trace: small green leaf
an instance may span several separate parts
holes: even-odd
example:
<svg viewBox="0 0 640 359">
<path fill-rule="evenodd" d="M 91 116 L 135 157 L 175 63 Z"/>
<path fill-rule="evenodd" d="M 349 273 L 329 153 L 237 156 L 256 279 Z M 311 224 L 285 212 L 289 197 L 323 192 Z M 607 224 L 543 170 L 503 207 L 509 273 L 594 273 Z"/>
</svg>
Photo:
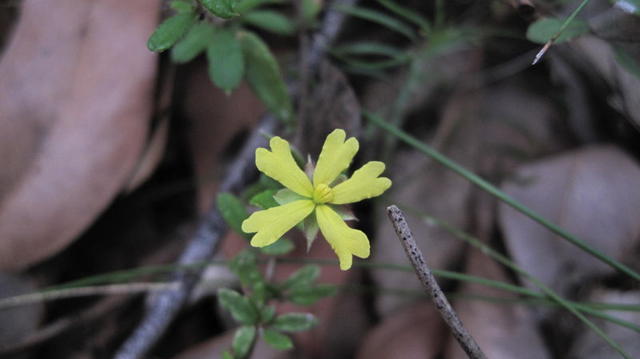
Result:
<svg viewBox="0 0 640 359">
<path fill-rule="evenodd" d="M 283 332 L 295 332 L 308 330 L 317 324 L 317 320 L 313 314 L 307 313 L 288 313 L 277 317 L 274 321 L 271 326 L 273 328 Z"/>
<path fill-rule="evenodd" d="M 318 15 L 322 10 L 323 0 L 302 0 L 302 21 L 307 24 L 312 24 L 316 19 Z"/>
<path fill-rule="evenodd" d="M 208 11 L 217 16 L 224 19 L 228 19 L 239 15 L 235 9 L 236 4 L 236 0 L 199 0 L 202 4 Z"/>
<path fill-rule="evenodd" d="M 273 197 L 276 202 L 280 205 L 284 205 L 298 200 L 305 199 L 307 199 L 306 198 L 294 192 L 287 188 L 285 188 L 276 192 L 274 196 Z"/>
<path fill-rule="evenodd" d="M 292 104 L 278 64 L 266 45 L 259 37 L 252 33 L 244 31 L 241 35 L 241 41 L 246 63 L 246 78 L 256 94 L 266 106 L 269 111 L 282 121 L 289 123 L 292 118 Z"/>
<path fill-rule="evenodd" d="M 243 15 L 242 19 L 245 23 L 270 32 L 281 35 L 292 35 L 295 31 L 295 26 L 291 20 L 279 13 L 271 10 L 254 10 Z"/>
<path fill-rule="evenodd" d="M 275 316 L 275 307 L 271 306 L 266 306 L 262 308 L 261 315 L 261 321 L 264 323 L 268 323 L 272 321 Z"/>
<path fill-rule="evenodd" d="M 431 25 L 427 19 L 421 16 L 414 10 L 400 5 L 396 1 L 390 0 L 379 0 L 377 1 L 389 10 L 411 22 L 420 27 L 424 32 L 429 32 L 431 28 Z"/>
<path fill-rule="evenodd" d="M 284 255 L 292 251 L 295 247 L 294 243 L 290 240 L 286 238 L 282 238 L 271 244 L 265 247 L 260 248 L 263 253 L 269 255 L 276 256 L 280 255 Z"/>
<path fill-rule="evenodd" d="M 527 39 L 535 43 L 544 44 L 551 40 L 561 29 L 565 19 L 555 18 L 543 18 L 530 25 L 526 35 Z M 588 32 L 589 30 L 588 24 L 584 21 L 575 18 L 554 41 L 557 43 L 565 42 Z"/>
<path fill-rule="evenodd" d="M 222 355 L 222 359 L 235 359 L 233 355 L 228 351 L 224 351 Z"/>
<path fill-rule="evenodd" d="M 230 313 L 235 320 L 241 323 L 249 325 L 256 324 L 258 317 L 258 313 L 255 307 L 250 303 L 249 299 L 237 292 L 226 288 L 222 288 L 218 290 L 218 300 L 221 306 L 230 312 Z"/>
<path fill-rule="evenodd" d="M 168 18 L 157 27 L 147 42 L 147 46 L 150 51 L 161 52 L 168 49 L 172 46 L 189 30 L 196 20 L 195 15 L 190 12 L 188 13 L 181 13 Z"/>
<path fill-rule="evenodd" d="M 260 283 L 264 283 L 264 279 L 257 266 L 256 254 L 248 250 L 246 250 L 239 253 L 230 263 L 230 268 L 239 278 L 243 285 L 253 288 Z"/>
<path fill-rule="evenodd" d="M 207 46 L 213 36 L 216 29 L 210 24 L 206 22 L 199 22 L 191 27 L 190 31 L 171 49 L 171 58 L 174 63 L 185 63 L 192 60 L 207 48 Z"/>
<path fill-rule="evenodd" d="M 323 298 L 329 296 L 333 295 L 337 292 L 335 286 L 329 285 L 318 285 L 311 287 L 298 287 L 294 288 L 289 292 L 288 299 L 292 302 L 296 304 L 303 305 L 311 305 Z"/>
<path fill-rule="evenodd" d="M 184 13 L 193 12 L 195 9 L 194 4 L 189 0 L 175 0 L 170 2 L 170 7 L 174 10 L 179 13 Z"/>
<path fill-rule="evenodd" d="M 287 350 L 293 348 L 293 342 L 288 336 L 271 329 L 265 329 L 263 332 L 263 337 L 266 343 L 275 349 L 280 350 Z"/>
<path fill-rule="evenodd" d="M 395 18 L 389 16 L 384 13 L 379 11 L 361 7 L 340 5 L 336 5 L 334 8 L 339 11 L 349 15 L 382 25 L 411 39 L 416 37 L 415 33 L 411 28 L 401 21 Z"/>
<path fill-rule="evenodd" d="M 241 83 L 245 68 L 244 57 L 240 43 L 237 39 L 235 33 L 229 29 L 223 29 L 215 32 L 207 50 L 207 56 L 209 64 L 209 75 L 212 81 L 219 87 L 228 93 L 237 87 Z"/>
<path fill-rule="evenodd" d="M 217 198 L 217 206 L 222 216 L 229 226 L 236 232 L 244 236 L 248 235 L 242 231 L 241 227 L 242 223 L 249 215 L 245 207 L 239 199 L 230 193 L 220 193 Z"/>
<path fill-rule="evenodd" d="M 242 326 L 235 332 L 232 344 L 232 348 L 236 358 L 244 358 L 248 355 L 251 348 L 256 337 L 256 328 L 253 326 Z"/>
<path fill-rule="evenodd" d="M 293 289 L 301 287 L 306 288 L 310 287 L 320 274 L 320 267 L 317 265 L 306 265 L 292 274 L 282 285 L 282 289 Z"/>
<path fill-rule="evenodd" d="M 249 201 L 250 204 L 262 209 L 266 209 L 278 206 L 279 204 L 274 198 L 275 193 L 276 195 L 277 190 L 271 189 L 267 189 L 253 196 Z"/>
</svg>

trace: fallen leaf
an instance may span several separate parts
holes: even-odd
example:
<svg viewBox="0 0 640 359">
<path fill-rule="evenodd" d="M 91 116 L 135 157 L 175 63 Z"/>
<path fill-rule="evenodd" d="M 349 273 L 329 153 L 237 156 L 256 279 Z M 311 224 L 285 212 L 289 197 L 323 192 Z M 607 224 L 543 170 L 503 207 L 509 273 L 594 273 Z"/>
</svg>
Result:
<svg viewBox="0 0 640 359">
<path fill-rule="evenodd" d="M 437 358 L 441 352 L 447 333 L 445 325 L 432 303 L 427 302 L 414 305 L 400 310 L 388 316 L 377 326 L 371 330 L 363 342 L 356 358 L 361 359 L 391 359 L 395 358 L 412 359 L 422 359 Z"/>
<path fill-rule="evenodd" d="M 0 93 L 7 94 L 0 97 L 0 156 L 5 160 L 0 182 L 0 268 L 14 270 L 24 268 L 61 250 L 82 232 L 110 202 L 119 191 L 130 174 L 141 151 L 146 135 L 154 84 L 155 56 L 147 50 L 145 44 L 156 23 L 159 3 L 141 0 L 133 1 L 106 0 L 102 1 L 61 0 L 54 6 L 41 1 L 25 0 L 20 21 L 0 65 Z"/>
<path fill-rule="evenodd" d="M 502 189 L 518 201 L 610 257 L 620 260 L 634 260 L 630 254 L 640 237 L 640 224 L 637 220 L 640 214 L 640 169 L 635 161 L 622 151 L 612 146 L 593 146 L 538 161 L 521 167 L 512 180 L 504 183 Z M 499 221 L 505 238 L 507 249 L 517 264 L 549 286 L 563 294 L 567 294 L 572 286 L 577 285 L 587 278 L 611 274 L 615 270 L 562 239 L 529 218 L 502 203 L 500 207 Z"/>
</svg>

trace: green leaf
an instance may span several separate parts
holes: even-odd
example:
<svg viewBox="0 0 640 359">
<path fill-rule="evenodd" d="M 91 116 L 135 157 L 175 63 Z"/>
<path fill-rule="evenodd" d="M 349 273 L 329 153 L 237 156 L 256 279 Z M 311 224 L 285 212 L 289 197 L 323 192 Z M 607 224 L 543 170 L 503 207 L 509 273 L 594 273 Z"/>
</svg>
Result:
<svg viewBox="0 0 640 359">
<path fill-rule="evenodd" d="M 224 19 L 228 19 L 239 15 L 235 8 L 236 6 L 236 0 L 199 0 L 205 8 L 214 15 Z"/>
<path fill-rule="evenodd" d="M 302 22 L 308 24 L 312 24 L 316 19 L 318 15 L 322 10 L 323 0 L 302 0 Z"/>
<path fill-rule="evenodd" d="M 302 225 L 302 230 L 304 234 L 306 240 L 307 248 L 307 252 L 309 252 L 313 243 L 316 239 L 319 231 L 319 226 L 316 218 L 314 215 L 310 215 L 303 220 Z"/>
<path fill-rule="evenodd" d="M 269 111 L 281 120 L 287 123 L 291 122 L 292 116 L 292 105 L 287 88 L 283 80 L 278 64 L 265 43 L 258 37 L 254 34 L 249 32 L 243 32 L 240 37 L 246 62 L 246 78 L 256 94 L 266 106 Z"/>
<path fill-rule="evenodd" d="M 271 329 L 265 329 L 263 333 L 263 337 L 265 342 L 273 348 L 279 350 L 287 350 L 293 348 L 293 342 L 288 336 Z"/>
<path fill-rule="evenodd" d="M 262 308 L 261 315 L 261 321 L 264 323 L 268 323 L 272 321 L 275 316 L 275 307 L 273 306 L 266 306 Z"/>
<path fill-rule="evenodd" d="M 235 359 L 233 355 L 228 351 L 224 351 L 222 355 L 222 359 Z"/>
<path fill-rule="evenodd" d="M 265 247 L 260 248 L 263 253 L 269 255 L 275 256 L 280 255 L 284 255 L 292 251 L 295 247 L 294 243 L 290 240 L 286 238 L 281 238 L 272 244 Z"/>
<path fill-rule="evenodd" d="M 248 235 L 242 231 L 241 226 L 242 223 L 249 215 L 245 207 L 239 199 L 230 193 L 220 193 L 217 198 L 217 206 L 222 216 L 229 226 L 236 232 L 244 236 Z"/>
<path fill-rule="evenodd" d="M 537 21 L 530 25 L 526 35 L 527 39 L 535 43 L 544 44 L 551 40 L 561 29 L 565 20 L 558 18 L 545 18 Z M 564 30 L 555 40 L 555 43 L 560 43 L 565 42 L 588 32 L 589 30 L 588 24 L 584 21 L 577 19 L 572 20 Z"/>
<path fill-rule="evenodd" d="M 245 23 L 270 32 L 281 35 L 292 35 L 295 31 L 295 26 L 293 22 L 286 17 L 279 13 L 271 10 L 254 10 L 243 15 L 242 19 Z"/>
<path fill-rule="evenodd" d="M 424 32 L 429 32 L 431 28 L 431 25 L 428 20 L 421 16 L 415 11 L 397 4 L 397 2 L 393 0 L 379 0 L 377 1 L 389 10 L 411 22 L 420 27 Z"/>
<path fill-rule="evenodd" d="M 277 317 L 271 326 L 273 328 L 283 332 L 295 332 L 308 330 L 317 324 L 317 320 L 313 314 L 307 313 L 288 313 Z"/>
<path fill-rule="evenodd" d="M 315 280 L 319 277 L 320 273 L 320 267 L 317 265 L 306 265 L 295 272 L 282 284 L 282 288 L 285 289 L 307 288 L 311 286 Z"/>
<path fill-rule="evenodd" d="M 256 337 L 256 328 L 253 326 L 242 326 L 235 332 L 232 344 L 232 348 L 236 358 L 244 358 L 248 355 Z"/>
<path fill-rule="evenodd" d="M 213 35 L 216 29 L 210 24 L 206 22 L 199 22 L 191 27 L 190 31 L 171 49 L 171 58 L 174 63 L 185 63 L 192 60 L 207 48 L 207 46 Z"/>
<path fill-rule="evenodd" d="M 195 9 L 193 2 L 189 0 L 175 0 L 170 2 L 170 7 L 174 10 L 179 13 L 184 13 L 193 12 Z"/>
<path fill-rule="evenodd" d="M 294 288 L 289 292 L 288 299 L 292 302 L 299 305 L 311 305 L 323 298 L 329 296 L 333 295 L 337 292 L 335 286 L 329 285 L 319 285 L 311 287 L 298 287 Z"/>
<path fill-rule="evenodd" d="M 159 52 L 165 51 L 175 44 L 191 27 L 195 23 L 196 19 L 195 15 L 190 12 L 188 13 L 181 13 L 168 18 L 158 26 L 150 37 L 147 43 L 147 46 L 150 51 Z"/>
<path fill-rule="evenodd" d="M 257 324 L 258 317 L 258 313 L 255 307 L 250 303 L 249 299 L 243 296 L 239 293 L 233 290 L 225 288 L 218 289 L 218 300 L 221 306 L 230 312 L 233 318 L 237 321 L 244 324 L 249 325 Z"/>
<path fill-rule="evenodd" d="M 278 206 L 278 202 L 274 199 L 274 195 L 279 191 L 272 189 L 267 189 L 253 196 L 249 201 L 250 204 L 262 209 L 266 209 Z"/>
<path fill-rule="evenodd" d="M 238 13 L 243 14 L 257 7 L 268 4 L 281 4 L 285 2 L 284 0 L 240 0 L 237 4 L 235 8 Z"/>
<path fill-rule="evenodd" d="M 415 33 L 411 28 L 401 21 L 376 10 L 361 7 L 337 5 L 335 9 L 349 15 L 382 25 L 411 39 L 416 37 Z"/>
<path fill-rule="evenodd" d="M 361 41 L 363 42 L 358 42 L 335 47 L 331 51 L 332 54 L 339 56 L 362 55 L 388 56 L 392 58 L 405 55 L 405 51 L 398 48 L 377 42 Z"/>
<path fill-rule="evenodd" d="M 300 195 L 286 188 L 285 188 L 276 192 L 274 196 L 273 197 L 276 202 L 280 205 L 284 205 L 298 200 L 305 199 L 307 198 L 305 197 Z"/>
<path fill-rule="evenodd" d="M 230 268 L 239 278 L 242 284 L 249 287 L 254 288 L 260 283 L 264 283 L 264 279 L 257 266 L 256 254 L 248 250 L 246 250 L 239 253 L 230 263 Z"/>
<path fill-rule="evenodd" d="M 209 64 L 209 75 L 211 79 L 215 84 L 226 92 L 229 93 L 239 85 L 242 79 L 245 68 L 244 57 L 240 43 L 237 39 L 235 33 L 229 29 L 223 29 L 215 32 L 207 49 L 207 56 Z"/>
</svg>

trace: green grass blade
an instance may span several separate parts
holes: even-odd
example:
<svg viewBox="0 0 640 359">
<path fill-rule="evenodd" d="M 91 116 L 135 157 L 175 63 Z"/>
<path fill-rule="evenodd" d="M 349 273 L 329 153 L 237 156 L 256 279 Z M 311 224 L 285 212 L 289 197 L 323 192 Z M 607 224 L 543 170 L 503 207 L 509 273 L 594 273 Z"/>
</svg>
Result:
<svg viewBox="0 0 640 359">
<path fill-rule="evenodd" d="M 543 217 L 534 211 L 525 206 L 493 185 L 467 169 L 454 162 L 444 155 L 405 132 L 399 128 L 388 123 L 375 114 L 365 113 L 365 117 L 373 123 L 392 134 L 407 144 L 430 157 L 444 166 L 460 175 L 469 181 L 528 217 L 537 222 L 554 233 L 565 239 L 574 245 L 605 263 L 625 274 L 635 279 L 640 281 L 640 274 L 627 266 L 599 251 L 591 246 Z"/>
</svg>

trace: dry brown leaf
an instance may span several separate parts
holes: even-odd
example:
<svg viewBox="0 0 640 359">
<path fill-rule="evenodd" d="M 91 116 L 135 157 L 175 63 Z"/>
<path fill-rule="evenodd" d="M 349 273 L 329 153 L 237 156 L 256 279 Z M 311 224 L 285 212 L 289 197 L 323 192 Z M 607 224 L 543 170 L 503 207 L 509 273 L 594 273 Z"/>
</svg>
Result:
<svg viewBox="0 0 640 359">
<path fill-rule="evenodd" d="M 537 330 L 537 323 L 528 308 L 522 305 L 510 303 L 493 303 L 474 299 L 467 300 L 462 299 L 454 301 L 455 309 L 466 328 L 471 334 L 488 358 L 497 359 L 509 359 L 513 358 L 526 359 L 536 359 L 551 358 L 550 354 L 544 345 L 541 335 Z M 497 263 L 476 249 L 469 254 L 467 273 L 485 278 L 507 282 L 509 281 L 503 270 Z M 461 290 L 461 295 L 473 295 L 495 297 L 509 299 L 516 299 L 515 295 L 478 284 L 466 283 Z M 452 359 L 463 359 L 468 357 L 455 339 L 450 338 L 446 357 Z"/>
<path fill-rule="evenodd" d="M 431 303 L 420 303 L 391 314 L 381 323 L 368 333 L 356 357 L 360 359 L 393 359 L 397 358 L 410 359 L 422 359 L 437 358 L 441 351 L 446 337 L 446 328 L 439 314 Z"/>
<path fill-rule="evenodd" d="M 59 251 L 80 234 L 109 203 L 125 182 L 137 160 L 146 136 L 155 72 L 155 56 L 146 49 L 146 40 L 156 24 L 159 2 L 141 0 L 131 1 L 109 0 L 98 1 L 64 0 L 56 2 L 55 6 L 43 1 L 27 0 L 23 2 L 21 18 L 0 65 L 0 140 L 0 154 L 4 166 L 0 176 L 0 268 L 13 270 L 26 267 Z"/>
<path fill-rule="evenodd" d="M 546 159 L 521 167 L 513 181 L 503 183 L 503 190 L 520 202 L 609 256 L 621 260 L 631 253 L 640 236 L 640 169 L 635 161 L 622 151 L 612 146 L 594 146 Z M 555 235 L 540 225 L 505 204 L 501 204 L 499 221 L 505 237 L 507 248 L 518 265 L 554 289 L 564 294 L 573 286 L 585 278 L 613 273 L 613 269 Z"/>
</svg>

